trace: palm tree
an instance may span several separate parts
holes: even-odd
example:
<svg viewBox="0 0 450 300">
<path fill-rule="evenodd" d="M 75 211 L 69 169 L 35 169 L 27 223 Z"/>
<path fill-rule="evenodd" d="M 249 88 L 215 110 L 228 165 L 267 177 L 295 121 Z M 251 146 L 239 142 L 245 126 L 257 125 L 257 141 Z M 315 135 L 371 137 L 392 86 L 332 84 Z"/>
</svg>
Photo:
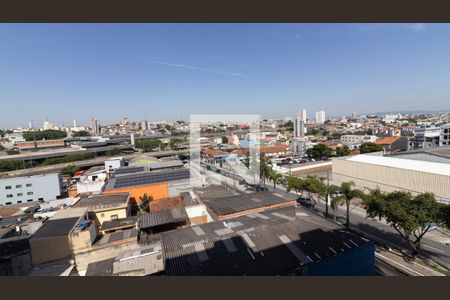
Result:
<svg viewBox="0 0 450 300">
<path fill-rule="evenodd" d="M 342 205 L 344 202 L 346 205 L 346 221 L 345 225 L 348 229 L 349 225 L 350 213 L 350 204 L 352 199 L 357 197 L 361 197 L 363 196 L 363 192 L 357 189 L 354 189 L 355 184 L 352 180 L 348 182 L 344 182 L 341 184 L 340 191 L 341 195 L 337 197 L 334 199 L 335 205 Z"/>
<path fill-rule="evenodd" d="M 274 187 L 274 192 L 276 189 L 276 183 L 278 183 L 278 182 L 283 176 L 279 173 L 275 171 L 271 171 L 269 174 L 269 180 L 273 181 Z"/>
<path fill-rule="evenodd" d="M 326 203 L 325 209 L 326 207 L 325 213 L 325 217 L 328 218 L 329 216 L 328 208 L 329 202 L 329 198 L 331 198 L 331 203 L 330 203 L 333 210 L 333 214 L 335 217 L 335 212 L 337 203 L 334 203 L 333 205 L 333 200 L 339 197 L 340 193 L 340 189 L 339 187 L 334 185 L 328 186 L 325 185 L 324 189 L 321 194 L 325 197 L 325 205 Z"/>
<path fill-rule="evenodd" d="M 264 188 L 266 187 L 266 179 L 268 179 L 272 170 L 271 166 L 272 164 L 270 160 L 262 156 L 260 159 L 260 178 L 263 182 Z"/>
</svg>

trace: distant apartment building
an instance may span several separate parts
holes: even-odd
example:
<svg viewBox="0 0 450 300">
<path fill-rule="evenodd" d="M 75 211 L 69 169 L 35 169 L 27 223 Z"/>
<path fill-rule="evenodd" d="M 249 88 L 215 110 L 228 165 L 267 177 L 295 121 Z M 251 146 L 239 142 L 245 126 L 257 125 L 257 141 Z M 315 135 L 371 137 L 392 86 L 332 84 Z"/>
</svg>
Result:
<svg viewBox="0 0 450 300">
<path fill-rule="evenodd" d="M 346 146 L 352 149 L 357 148 L 363 143 L 370 142 L 374 143 L 377 139 L 377 137 L 373 135 L 342 135 L 340 139 L 341 143 Z"/>
<path fill-rule="evenodd" d="M 445 124 L 440 126 L 440 140 L 439 142 L 440 146 L 445 146 L 450 145 L 450 124 Z"/>
<path fill-rule="evenodd" d="M 414 139 L 411 144 L 411 150 L 418 149 L 424 149 L 439 146 L 440 142 L 439 141 L 441 133 L 441 127 L 436 127 L 432 125 L 423 125 L 414 129 Z"/>
<path fill-rule="evenodd" d="M 301 138 L 295 138 L 291 141 L 290 146 L 290 151 L 296 155 L 302 156 L 306 155 L 307 146 L 307 142 L 305 139 Z"/>
<path fill-rule="evenodd" d="M 49 130 L 54 129 L 54 125 L 51 123 L 47 121 L 43 123 L 43 130 Z"/>
<path fill-rule="evenodd" d="M 47 201 L 57 199 L 63 191 L 62 177 L 60 173 L 52 173 L 50 174 L 43 174 L 31 176 L 21 177 L 0 178 L 0 205 L 8 205 L 36 201 Z"/>
<path fill-rule="evenodd" d="M 98 134 L 99 132 L 99 128 L 97 119 L 93 118 L 92 117 L 91 124 L 91 132 L 94 134 Z"/>
<path fill-rule="evenodd" d="M 298 119 L 297 117 L 294 121 L 294 137 L 296 138 L 300 138 L 304 136 L 306 132 L 306 125 L 305 127 L 306 121 L 306 110 L 302 109 L 299 112 Z"/>
<path fill-rule="evenodd" d="M 300 120 L 302 120 L 305 124 L 307 120 L 307 113 L 305 109 L 301 109 L 299 112 L 299 116 L 298 116 Z"/>
<path fill-rule="evenodd" d="M 316 123 L 320 124 L 324 124 L 325 120 L 325 111 L 319 111 L 317 112 L 316 113 Z"/>
<path fill-rule="evenodd" d="M 393 114 L 391 115 L 386 115 L 382 118 L 382 122 L 387 123 L 392 123 L 397 122 L 395 121 L 401 117 L 400 115 Z"/>
</svg>

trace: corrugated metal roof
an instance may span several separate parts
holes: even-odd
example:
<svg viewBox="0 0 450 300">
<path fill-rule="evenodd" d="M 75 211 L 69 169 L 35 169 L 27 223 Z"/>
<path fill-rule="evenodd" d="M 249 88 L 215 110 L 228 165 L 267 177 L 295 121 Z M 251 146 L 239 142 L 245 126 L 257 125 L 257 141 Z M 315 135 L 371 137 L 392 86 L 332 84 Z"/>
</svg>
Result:
<svg viewBox="0 0 450 300">
<path fill-rule="evenodd" d="M 390 157 L 382 156 L 366 155 L 357 155 L 349 158 L 346 160 L 352 161 L 370 164 L 389 167 L 409 170 L 422 172 L 443 175 L 450 176 L 450 164 L 432 162 L 407 159 Z"/>
<path fill-rule="evenodd" d="M 338 255 L 369 242 L 335 224 L 314 215 L 310 215 L 300 218 L 295 218 L 297 210 L 302 209 L 291 207 L 286 207 L 260 213 L 233 218 L 226 222 L 214 222 L 167 232 L 161 234 L 165 258 L 166 275 L 276 275 L 288 272 L 307 264 L 318 261 L 326 257 Z M 228 226 L 236 223 L 240 226 Z M 293 218 L 289 221 L 285 216 Z"/>
<path fill-rule="evenodd" d="M 220 198 L 208 199 L 204 201 L 207 206 L 214 211 L 215 214 L 219 215 L 226 215 L 253 209 L 266 207 L 272 205 L 284 203 L 288 203 L 294 201 L 294 198 L 289 194 L 287 199 L 283 197 L 278 196 L 268 191 L 258 192 L 248 194 L 244 194 L 236 195 Z"/>
<path fill-rule="evenodd" d="M 187 220 L 188 216 L 184 207 L 179 207 L 166 210 L 141 214 L 139 217 L 139 227 L 143 229 L 148 228 L 154 227 L 160 225 L 179 222 Z"/>
</svg>

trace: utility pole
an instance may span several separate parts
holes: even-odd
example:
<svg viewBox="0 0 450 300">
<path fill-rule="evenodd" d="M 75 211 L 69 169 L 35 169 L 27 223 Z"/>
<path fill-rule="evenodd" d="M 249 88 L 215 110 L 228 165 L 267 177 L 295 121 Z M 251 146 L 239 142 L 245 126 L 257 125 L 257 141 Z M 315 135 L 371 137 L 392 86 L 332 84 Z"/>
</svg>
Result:
<svg viewBox="0 0 450 300">
<path fill-rule="evenodd" d="M 327 199 L 326 204 L 326 210 L 325 215 L 327 219 L 328 217 L 328 208 L 330 200 L 329 193 L 329 186 L 330 188 L 329 181 L 329 170 L 327 170 L 327 191 L 326 195 Z"/>
</svg>

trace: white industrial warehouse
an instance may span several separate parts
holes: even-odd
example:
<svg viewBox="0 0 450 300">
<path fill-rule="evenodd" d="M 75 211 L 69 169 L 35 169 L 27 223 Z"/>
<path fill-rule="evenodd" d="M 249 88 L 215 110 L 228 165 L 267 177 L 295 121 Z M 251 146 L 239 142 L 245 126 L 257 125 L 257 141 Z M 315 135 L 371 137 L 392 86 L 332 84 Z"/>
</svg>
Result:
<svg viewBox="0 0 450 300">
<path fill-rule="evenodd" d="M 440 201 L 450 203 L 450 164 L 411 159 L 384 156 L 380 153 L 372 153 L 334 159 L 332 165 L 332 178 L 333 184 L 339 185 L 345 181 L 353 181 L 358 188 L 376 188 L 377 186 L 382 190 L 388 192 L 399 190 L 408 191 L 414 194 L 426 192 L 434 193 Z"/>
</svg>

